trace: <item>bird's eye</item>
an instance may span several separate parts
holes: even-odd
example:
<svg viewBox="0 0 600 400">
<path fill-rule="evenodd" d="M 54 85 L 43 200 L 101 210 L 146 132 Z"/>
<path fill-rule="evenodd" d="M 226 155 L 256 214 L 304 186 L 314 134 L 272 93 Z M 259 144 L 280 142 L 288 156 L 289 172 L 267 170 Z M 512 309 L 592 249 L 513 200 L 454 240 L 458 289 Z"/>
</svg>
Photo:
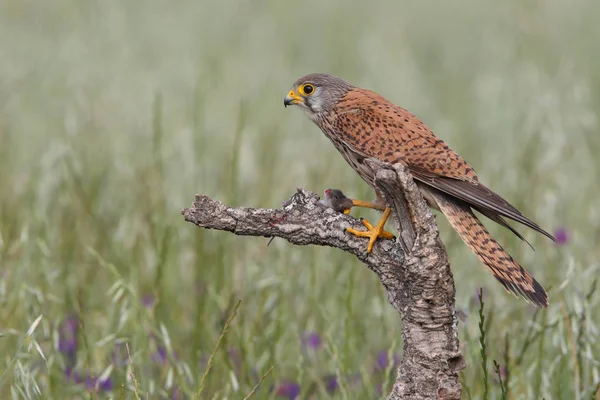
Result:
<svg viewBox="0 0 600 400">
<path fill-rule="evenodd" d="M 313 85 L 311 84 L 304 84 L 299 87 L 299 89 L 300 93 L 307 96 L 312 94 L 313 93 L 315 89 Z"/>
</svg>

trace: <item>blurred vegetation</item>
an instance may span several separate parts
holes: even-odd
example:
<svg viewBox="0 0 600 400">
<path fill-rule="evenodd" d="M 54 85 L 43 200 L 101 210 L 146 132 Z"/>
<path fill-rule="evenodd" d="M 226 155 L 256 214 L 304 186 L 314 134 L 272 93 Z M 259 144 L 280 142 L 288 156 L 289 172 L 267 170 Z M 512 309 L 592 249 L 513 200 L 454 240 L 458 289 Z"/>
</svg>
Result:
<svg viewBox="0 0 600 400">
<path fill-rule="evenodd" d="M 489 397 L 523 399 L 593 399 L 600 379 L 599 296 L 594 290 L 600 254 L 600 125 L 599 2 L 591 0 L 553 1 L 347 1 L 147 1 L 1 0 L 0 5 L 0 398 L 190 398 L 197 392 L 208 360 L 239 298 L 243 302 L 216 350 L 201 398 L 245 398 L 268 368 L 273 367 L 252 398 L 295 397 L 289 385 L 300 385 L 300 398 L 381 398 L 396 374 L 391 358 L 401 354 L 400 320 L 388 303 L 377 277 L 350 256 L 330 248 L 299 248 L 277 239 L 267 248 L 267 240 L 202 230 L 184 222 L 179 212 L 201 192 L 233 205 L 277 207 L 300 186 L 320 193 L 329 186 L 369 200 L 373 194 L 303 113 L 283 109 L 282 99 L 297 76 L 312 72 L 329 72 L 376 91 L 415 113 L 476 168 L 482 180 L 548 230 L 562 229 L 569 237 L 561 247 L 521 227 L 536 252 L 501 228 L 490 227 L 504 245 L 549 291 L 551 306 L 544 312 L 506 293 L 442 220 L 438 218 L 455 274 L 461 345 L 468 364 L 462 375 L 465 398 L 481 398 L 484 389 L 476 290 L 484 286 L 486 344 Z M 309 331 L 321 341 L 315 346 L 302 340 Z"/>
</svg>

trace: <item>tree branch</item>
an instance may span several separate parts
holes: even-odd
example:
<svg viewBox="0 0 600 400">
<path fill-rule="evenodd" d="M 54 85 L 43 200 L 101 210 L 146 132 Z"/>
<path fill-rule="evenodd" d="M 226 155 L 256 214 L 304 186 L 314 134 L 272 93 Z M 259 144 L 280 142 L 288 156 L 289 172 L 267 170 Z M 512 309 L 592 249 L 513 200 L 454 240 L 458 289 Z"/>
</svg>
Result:
<svg viewBox="0 0 600 400">
<path fill-rule="evenodd" d="M 445 248 L 439 237 L 436 222 L 411 177 L 400 163 L 392 166 L 373 159 L 365 160 L 376 174 L 375 183 L 392 209 L 400 234 L 398 241 L 378 239 L 370 255 L 366 253 L 367 240 L 346 233 L 346 227 L 364 228 L 360 220 L 320 205 L 316 194 L 300 189 L 279 209 L 232 208 L 203 195 L 197 195 L 193 207 L 182 210 L 185 220 L 204 228 L 228 231 L 238 235 L 280 237 L 294 244 L 331 246 L 353 254 L 379 277 L 387 293 L 389 301 L 401 315 L 403 323 L 402 331 L 404 350 L 396 381 L 388 399 L 461 399 L 461 388 L 457 373 L 466 365 L 458 347 L 458 336 L 454 302 L 455 288 Z"/>
</svg>

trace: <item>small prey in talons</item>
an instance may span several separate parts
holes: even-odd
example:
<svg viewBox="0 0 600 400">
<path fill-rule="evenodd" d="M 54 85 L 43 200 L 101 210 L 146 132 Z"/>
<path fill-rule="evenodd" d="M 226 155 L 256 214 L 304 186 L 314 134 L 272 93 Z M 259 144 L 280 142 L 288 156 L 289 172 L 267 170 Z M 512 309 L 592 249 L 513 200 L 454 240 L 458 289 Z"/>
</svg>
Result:
<svg viewBox="0 0 600 400">
<path fill-rule="evenodd" d="M 385 206 L 384 200 L 379 195 L 376 201 L 371 202 L 347 198 L 342 191 L 337 189 L 326 189 L 323 203 L 334 210 L 341 213 L 349 214 L 352 207 L 359 207 L 375 209 L 384 212 L 376 227 L 366 220 L 361 217 L 361 221 L 368 231 L 363 231 L 352 228 L 346 228 L 346 231 L 358 237 L 362 237 L 369 238 L 367 253 L 371 253 L 374 243 L 378 238 L 391 239 L 396 238 L 393 234 L 383 229 L 392 211 Z"/>
</svg>

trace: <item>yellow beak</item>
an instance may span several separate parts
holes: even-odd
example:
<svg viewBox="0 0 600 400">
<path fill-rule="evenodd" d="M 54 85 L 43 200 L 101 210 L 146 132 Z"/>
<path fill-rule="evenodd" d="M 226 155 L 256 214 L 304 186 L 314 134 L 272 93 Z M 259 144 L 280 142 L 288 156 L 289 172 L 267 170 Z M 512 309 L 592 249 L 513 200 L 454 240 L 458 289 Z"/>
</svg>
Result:
<svg viewBox="0 0 600 400">
<path fill-rule="evenodd" d="M 286 107 L 289 105 L 294 105 L 298 103 L 303 103 L 304 99 L 300 96 L 293 90 L 291 90 L 286 96 L 284 100 L 284 106 Z"/>
</svg>

